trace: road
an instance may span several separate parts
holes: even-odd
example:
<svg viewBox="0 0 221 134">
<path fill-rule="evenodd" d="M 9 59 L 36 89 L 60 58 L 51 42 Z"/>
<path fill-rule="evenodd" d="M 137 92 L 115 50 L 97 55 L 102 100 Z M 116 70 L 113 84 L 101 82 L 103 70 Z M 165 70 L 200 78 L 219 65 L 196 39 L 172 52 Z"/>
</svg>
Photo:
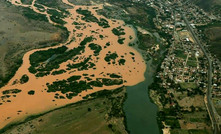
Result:
<svg viewBox="0 0 221 134">
<path fill-rule="evenodd" d="M 214 134 L 218 134 L 220 133 L 219 128 L 219 126 L 218 119 L 215 117 L 219 117 L 219 115 L 217 116 L 217 113 L 214 107 L 213 103 L 211 99 L 212 97 L 211 92 L 212 88 L 211 90 L 212 84 L 212 62 L 208 54 L 199 40 L 197 36 L 193 30 L 194 29 L 190 26 L 189 21 L 188 21 L 183 13 L 181 13 L 182 16 L 186 24 L 188 29 L 191 33 L 193 37 L 196 42 L 200 47 L 202 51 L 206 57 L 208 61 L 209 66 L 208 67 L 208 87 L 206 95 L 206 101 L 207 101 L 206 103 L 208 111 L 209 115 L 210 114 L 212 125 L 214 130 Z"/>
</svg>

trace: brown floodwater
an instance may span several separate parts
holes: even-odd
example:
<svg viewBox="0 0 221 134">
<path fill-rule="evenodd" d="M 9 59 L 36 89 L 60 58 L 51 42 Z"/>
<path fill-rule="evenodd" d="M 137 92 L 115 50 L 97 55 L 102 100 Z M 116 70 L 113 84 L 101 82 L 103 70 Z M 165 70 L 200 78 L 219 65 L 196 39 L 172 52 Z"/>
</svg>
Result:
<svg viewBox="0 0 221 134">
<path fill-rule="evenodd" d="M 67 24 L 63 25 L 67 28 L 70 34 L 66 43 L 51 47 L 32 50 L 26 53 L 23 58 L 23 63 L 14 76 L 5 86 L 0 89 L 0 96 L 4 96 L 1 91 L 12 89 L 18 89 L 23 90 L 19 93 L 16 96 L 0 100 L 1 105 L 0 106 L 0 129 L 11 123 L 23 120 L 29 116 L 41 113 L 72 103 L 82 100 L 84 96 L 105 89 L 111 90 L 123 86 L 130 86 L 135 85 L 145 80 L 144 74 L 146 69 L 145 62 L 141 55 L 134 49 L 127 45 L 137 39 L 133 28 L 127 25 L 123 21 L 117 20 L 112 20 L 104 17 L 97 14 L 96 10 L 103 8 L 103 5 L 89 6 L 81 6 L 72 4 L 67 0 L 63 0 L 64 3 L 69 5 L 74 8 L 68 9 L 70 15 L 63 19 Z M 91 61 L 96 65 L 96 69 L 89 68 L 88 70 L 78 71 L 77 69 L 73 70 L 69 70 L 65 73 L 58 75 L 49 75 L 42 77 L 35 77 L 35 75 L 29 72 L 28 68 L 31 66 L 29 59 L 30 55 L 37 51 L 41 51 L 59 47 L 64 45 L 71 49 L 78 47 L 81 41 L 86 37 L 90 37 L 91 35 L 94 39 L 92 42 L 101 46 L 102 50 L 98 56 L 93 56 Z M 62 94 L 60 92 L 48 93 L 46 84 L 61 80 L 66 79 L 74 75 L 84 75 L 82 74 L 95 75 L 90 79 L 96 80 L 96 78 L 109 78 L 108 73 L 114 73 L 120 75 L 125 82 L 121 85 L 95 87 L 92 89 L 83 91 L 77 96 L 70 99 L 55 99 L 54 97 L 56 93 Z M 82 16 L 75 11 L 80 8 L 90 10 L 97 19 L 103 18 L 107 20 L 110 26 L 109 28 L 103 28 L 96 23 L 92 22 L 86 22 L 82 20 Z M 37 0 L 33 0 L 32 5 L 25 5 L 19 0 L 9 0 L 12 4 L 29 8 L 36 12 L 47 16 L 49 23 L 56 25 L 60 25 L 50 20 L 50 16 L 47 11 L 41 12 L 34 5 Z M 75 61 L 69 60 L 60 64 L 60 68 L 52 70 L 53 71 L 63 69 L 67 69 L 67 65 L 71 63 L 78 63 L 93 54 L 93 52 L 89 47 L 85 47 L 85 52 L 81 54 L 79 59 Z M 125 65 L 113 64 L 108 64 L 104 59 L 106 55 L 109 52 L 118 54 L 118 59 L 122 57 L 126 60 Z M 112 33 L 112 29 L 120 26 L 124 29 L 125 35 L 121 35 L 120 37 L 125 39 L 123 44 L 118 43 L 118 37 Z M 29 81 L 23 84 L 18 83 L 14 83 L 14 81 L 18 81 L 24 74 L 28 75 Z M 36 94 L 32 95 L 27 94 L 29 90 L 34 90 Z M 72 23 L 77 22 L 79 23 L 78 28 Z M 110 42 L 110 46 L 105 46 L 107 42 Z M 46 11 L 49 7 L 43 5 Z M 86 80 L 83 76 L 80 80 Z M 130 54 L 130 52 L 134 53 L 134 56 Z M 103 34 L 103 38 L 99 37 Z M 10 99 L 10 103 L 6 101 Z"/>
</svg>

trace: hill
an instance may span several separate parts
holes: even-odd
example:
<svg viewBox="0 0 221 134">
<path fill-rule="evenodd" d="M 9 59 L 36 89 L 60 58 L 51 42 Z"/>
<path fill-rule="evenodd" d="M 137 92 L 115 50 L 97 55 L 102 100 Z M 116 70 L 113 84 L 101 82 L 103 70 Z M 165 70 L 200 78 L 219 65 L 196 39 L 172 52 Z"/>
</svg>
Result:
<svg viewBox="0 0 221 134">
<path fill-rule="evenodd" d="M 0 10 L 1 14 L 0 19 L 0 39 L 1 37 L 0 44 L 0 87 L 7 83 L 9 79 L 13 76 L 18 68 L 22 63 L 22 58 L 25 52 L 35 48 L 39 48 L 49 46 L 54 43 L 60 42 L 66 39 L 64 35 L 66 31 L 63 30 L 48 23 L 46 17 L 43 15 L 39 15 L 32 11 L 26 8 L 20 7 L 19 8 L 12 5 L 5 1 L 0 1 Z"/>
<path fill-rule="evenodd" d="M 217 8 L 217 9 L 221 7 L 221 0 L 193 0 L 192 2 L 196 4 L 198 6 L 206 11 L 212 11 Z"/>
</svg>

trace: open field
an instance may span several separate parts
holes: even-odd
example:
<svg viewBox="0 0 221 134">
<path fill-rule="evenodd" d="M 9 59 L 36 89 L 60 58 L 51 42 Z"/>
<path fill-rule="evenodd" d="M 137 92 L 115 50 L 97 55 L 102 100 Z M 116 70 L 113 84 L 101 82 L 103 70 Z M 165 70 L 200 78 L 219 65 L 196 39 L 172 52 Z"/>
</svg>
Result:
<svg viewBox="0 0 221 134">
<path fill-rule="evenodd" d="M 197 88 L 197 84 L 192 82 L 187 82 L 189 83 L 185 82 L 187 83 L 180 83 L 181 88 L 186 89 L 191 88 L 189 89 L 193 89 Z"/>
</svg>

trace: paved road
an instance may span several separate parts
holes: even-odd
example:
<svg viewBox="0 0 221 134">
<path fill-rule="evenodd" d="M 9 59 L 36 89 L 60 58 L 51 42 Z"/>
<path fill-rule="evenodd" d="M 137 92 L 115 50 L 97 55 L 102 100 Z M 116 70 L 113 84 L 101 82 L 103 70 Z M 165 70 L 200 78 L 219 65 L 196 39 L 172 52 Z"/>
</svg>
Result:
<svg viewBox="0 0 221 134">
<path fill-rule="evenodd" d="M 182 16 L 186 24 L 188 29 L 191 33 L 192 34 L 194 39 L 196 42 L 200 47 L 206 57 L 208 61 L 209 66 L 208 69 L 208 87 L 206 95 L 207 103 L 206 103 L 208 110 L 208 111 L 210 115 L 214 131 L 214 134 L 218 134 L 220 133 L 219 128 L 219 123 L 216 122 L 219 120 L 215 118 L 219 116 L 220 115 L 216 116 L 217 114 L 217 113 L 211 100 L 211 92 L 212 88 L 211 90 L 212 82 L 212 62 L 209 56 L 208 55 L 208 54 L 202 45 L 197 36 L 194 32 L 192 28 L 189 23 L 189 22 L 186 18 L 184 14 L 181 13 Z"/>
</svg>

